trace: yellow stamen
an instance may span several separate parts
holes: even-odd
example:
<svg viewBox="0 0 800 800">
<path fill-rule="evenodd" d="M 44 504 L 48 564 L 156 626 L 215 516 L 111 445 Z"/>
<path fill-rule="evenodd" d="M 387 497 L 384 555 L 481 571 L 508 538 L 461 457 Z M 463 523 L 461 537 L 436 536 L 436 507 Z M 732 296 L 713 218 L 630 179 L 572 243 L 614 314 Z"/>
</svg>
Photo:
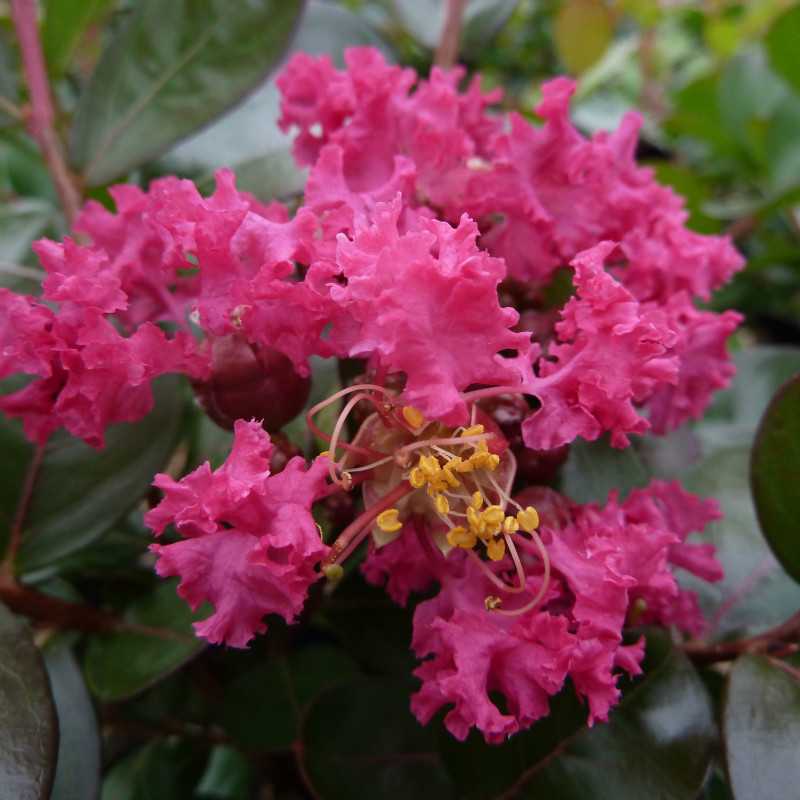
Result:
<svg viewBox="0 0 800 800">
<path fill-rule="evenodd" d="M 505 515 L 503 508 L 498 505 L 491 505 L 483 511 L 483 519 L 490 525 L 498 525 L 503 523 Z"/>
<path fill-rule="evenodd" d="M 493 539 L 486 543 L 487 554 L 492 561 L 498 561 L 502 559 L 505 554 L 506 545 L 504 539 Z"/>
<path fill-rule="evenodd" d="M 501 606 L 502 602 L 501 597 L 490 595 L 485 598 L 485 607 L 487 611 L 491 611 Z"/>
<path fill-rule="evenodd" d="M 448 499 L 444 495 L 440 494 L 435 497 L 435 507 L 439 513 L 445 515 L 449 513 L 450 507 Z"/>
<path fill-rule="evenodd" d="M 483 425 L 477 424 L 463 430 L 460 435 L 461 437 L 465 437 L 478 435 L 483 434 L 485 429 Z"/>
<path fill-rule="evenodd" d="M 517 513 L 516 518 L 521 528 L 528 533 L 532 533 L 539 525 L 539 515 L 535 508 L 529 506 Z"/>
<path fill-rule="evenodd" d="M 511 516 L 506 516 L 503 522 L 503 529 L 504 533 L 509 534 L 513 534 L 519 530 L 519 525 L 518 521 L 515 517 Z"/>
<path fill-rule="evenodd" d="M 463 526 L 458 526 L 449 530 L 447 534 L 447 540 L 450 545 L 454 547 L 461 547 L 466 549 L 470 549 L 475 546 L 477 539 L 474 533 L 467 531 Z"/>
<path fill-rule="evenodd" d="M 471 507 L 477 510 L 481 509 L 483 505 L 484 501 L 484 497 L 480 491 L 475 491 L 472 495 L 470 503 Z"/>
<path fill-rule="evenodd" d="M 417 489 L 421 488 L 425 485 L 426 479 L 424 474 L 420 467 L 414 467 L 410 472 L 409 477 L 409 481 L 412 486 Z"/>
<path fill-rule="evenodd" d="M 425 418 L 419 410 L 411 406 L 404 406 L 402 409 L 402 415 L 405 420 L 412 428 L 417 429 L 421 428 L 426 422 Z"/>
<path fill-rule="evenodd" d="M 403 524 L 399 519 L 399 510 L 396 508 L 391 508 L 384 511 L 377 516 L 376 521 L 379 528 L 386 532 L 395 532 L 401 529 Z"/>
</svg>

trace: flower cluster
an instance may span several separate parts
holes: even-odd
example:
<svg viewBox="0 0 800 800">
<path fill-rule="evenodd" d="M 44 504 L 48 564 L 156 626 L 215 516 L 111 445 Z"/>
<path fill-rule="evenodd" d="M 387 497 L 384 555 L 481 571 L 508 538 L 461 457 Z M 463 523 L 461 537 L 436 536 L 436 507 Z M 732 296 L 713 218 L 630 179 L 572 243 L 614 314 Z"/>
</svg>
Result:
<svg viewBox="0 0 800 800">
<path fill-rule="evenodd" d="M 446 725 L 460 739 L 474 726 L 494 743 L 540 719 L 567 678 L 588 704 L 590 722 L 606 719 L 619 694 L 618 675 L 639 673 L 644 642 L 625 644 L 623 628 L 633 620 L 673 626 L 695 635 L 704 625 L 695 598 L 676 583 L 674 567 L 713 581 L 722 576 L 711 547 L 684 541 L 719 515 L 717 507 L 663 481 L 601 505 L 578 505 L 526 475 L 530 455 L 556 468 L 572 441 L 608 435 L 614 447 L 628 447 L 631 435 L 662 434 L 699 415 L 733 373 L 724 345 L 741 318 L 695 308 L 743 264 L 727 239 L 691 233 L 681 199 L 634 162 L 639 117 L 629 114 L 616 132 L 586 139 L 568 121 L 573 83 L 563 78 L 544 85 L 538 125 L 493 111 L 501 93 L 482 94 L 477 79 L 461 93 L 462 70 L 434 71 L 427 82 L 366 47 L 346 53 L 346 70 L 337 70 L 327 57 L 294 56 L 280 77 L 283 128 L 296 131 L 294 158 L 310 170 L 303 205 L 294 213 L 236 190 L 231 172 L 219 172 L 216 191 L 205 199 L 189 181 L 163 177 L 144 191 L 129 185 L 112 189 L 116 213 L 90 201 L 75 224 L 75 239 L 35 245 L 46 274 L 41 299 L 0 290 L 0 379 L 16 372 L 34 376 L 22 390 L 0 397 L 0 411 L 23 418 L 29 436 L 42 442 L 59 426 L 99 447 L 109 423 L 142 418 L 152 404 L 149 383 L 165 371 L 188 374 L 211 417 L 234 427 L 234 450 L 216 472 L 206 463 L 179 481 L 162 474 L 155 481 L 165 498 L 146 517 L 157 536 L 171 525 L 180 539 L 153 546 L 159 575 L 180 577 L 180 593 L 194 609 L 209 601 L 214 613 L 195 627 L 208 641 L 240 647 L 266 629 L 265 614 L 295 620 L 314 581 L 342 577 L 342 562 L 370 539 L 362 573 L 403 605 L 413 593 L 436 591 L 416 606 L 412 647 L 422 661 L 412 708 L 422 723 L 447 706 Z M 365 376 L 306 412 L 312 431 L 319 411 L 342 402 L 327 448 L 307 469 L 301 457 L 274 469 L 271 433 L 299 412 L 307 398 L 310 356 L 362 359 Z M 365 508 L 323 540 L 311 507 L 359 487 Z M 547 289 L 560 269 L 569 271 L 574 291 L 562 308 L 552 307 Z"/>
</svg>

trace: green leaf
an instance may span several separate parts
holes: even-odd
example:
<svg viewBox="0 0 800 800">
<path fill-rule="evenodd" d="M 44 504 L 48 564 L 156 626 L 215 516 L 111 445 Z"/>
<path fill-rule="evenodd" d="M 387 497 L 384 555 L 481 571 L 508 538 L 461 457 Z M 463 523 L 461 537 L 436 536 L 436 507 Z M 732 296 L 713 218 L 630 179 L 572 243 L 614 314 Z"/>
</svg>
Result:
<svg viewBox="0 0 800 800">
<path fill-rule="evenodd" d="M 226 689 L 220 721 L 224 728 L 235 741 L 247 749 L 271 751 L 289 749 L 299 736 L 299 728 L 303 711 L 322 691 L 346 681 L 359 673 L 357 665 L 343 650 L 328 645 L 312 645 L 288 654 L 282 654 L 267 658 L 263 665 L 242 674 Z"/>
<path fill-rule="evenodd" d="M 89 185 L 99 185 L 115 179 L 152 158 L 231 107 L 278 65 L 291 39 L 303 9 L 303 0 L 253 0 L 233 4 L 224 0 L 141 0 L 135 7 L 130 18 L 106 48 L 90 84 L 80 100 L 71 133 L 71 156 L 74 165 L 81 170 Z"/>
<path fill-rule="evenodd" d="M 793 5 L 774 22 L 765 39 L 765 43 L 771 67 L 793 87 L 796 91 L 800 92 L 800 71 L 797 60 L 798 46 L 800 39 L 800 6 Z"/>
<path fill-rule="evenodd" d="M 355 797 L 373 797 L 385 800 L 403 800 L 414 797 L 434 797 L 444 800 L 454 797 L 451 782 L 436 751 L 436 733 L 431 727 L 422 727 L 411 714 L 408 705 L 411 688 L 406 681 L 398 682 L 376 679 L 364 679 L 324 692 L 310 708 L 302 730 L 302 746 L 299 757 L 315 794 L 327 800 L 349 800 Z"/>
<path fill-rule="evenodd" d="M 800 532 L 797 527 L 800 516 L 800 494 L 797 489 L 800 476 L 800 374 L 782 386 L 772 401 L 761 420 L 751 457 L 751 487 L 761 529 L 774 553 L 786 571 L 800 583 Z"/>
<path fill-rule="evenodd" d="M 640 800 L 645 797 L 694 800 L 702 787 L 711 757 L 716 733 L 710 700 L 700 677 L 684 655 L 671 645 L 664 632 L 648 634 L 648 660 L 645 666 L 645 677 L 625 687 L 620 704 L 611 711 L 609 723 L 586 727 L 586 711 L 569 688 L 554 699 L 549 716 L 501 746 L 488 746 L 475 732 L 462 744 L 448 736 L 443 741 L 443 755 L 458 788 L 458 797 L 469 800 L 553 797 L 562 800 L 611 797 L 615 800 Z"/>
<path fill-rule="evenodd" d="M 42 234 L 54 215 L 54 210 L 51 204 L 44 200 L 28 198 L 11 201 L 0 206 L 0 261 L 21 264 L 31 255 L 31 243 Z"/>
<path fill-rule="evenodd" d="M 83 35 L 89 27 L 98 23 L 112 8 L 113 0 L 46 0 L 44 21 L 41 32 L 43 49 L 50 73 L 55 76 L 61 75 L 67 67 Z"/>
<path fill-rule="evenodd" d="M 204 757 L 204 748 L 197 743 L 172 738 L 152 741 L 113 765 L 104 780 L 101 800 L 168 800 L 193 797 L 193 792 L 203 773 Z"/>
<path fill-rule="evenodd" d="M 569 73 L 579 75 L 600 60 L 612 41 L 614 31 L 613 16 L 603 0 L 565 0 L 555 17 L 553 33 L 559 56 Z"/>
<path fill-rule="evenodd" d="M 734 796 L 738 800 L 785 800 L 792 795 L 800 784 L 800 760 L 797 756 L 797 744 L 800 739 L 800 682 L 762 656 L 747 655 L 739 658 L 734 665 L 730 675 L 723 720 L 726 762 Z"/>
<path fill-rule="evenodd" d="M 18 556 L 18 567 L 24 572 L 40 569 L 94 541 L 106 531 L 140 499 L 174 450 L 180 431 L 183 409 L 183 395 L 180 378 L 168 376 L 154 382 L 155 408 L 139 423 L 114 425 L 108 430 L 106 448 L 99 452 L 62 431 L 53 435 L 47 444 L 43 463 L 39 471 L 25 523 L 23 543 Z M 14 460 L 6 463 L 3 484 L 7 481 L 18 491 L 32 451 L 16 424 L 0 419 L 0 441 L 16 454 Z M 0 517 L 11 519 L 17 500 L 4 485 L 0 492 Z"/>
<path fill-rule="evenodd" d="M 50 796 L 56 765 L 56 756 L 58 745 L 58 727 L 52 695 L 40 654 L 33 642 L 27 624 L 10 613 L 4 606 L 0 606 L 0 796 L 16 800 L 47 800 Z"/>
<path fill-rule="evenodd" d="M 681 583 L 698 593 L 703 610 L 711 623 L 713 636 L 752 635 L 782 621 L 800 606 L 800 589 L 779 566 L 760 533 L 749 489 L 749 455 L 756 425 L 776 389 L 800 368 L 800 350 L 791 348 L 761 347 L 739 352 L 735 357 L 738 373 L 731 388 L 718 394 L 706 417 L 696 428 L 703 452 L 703 459 L 681 480 L 688 491 L 719 500 L 724 516 L 721 521 L 710 526 L 701 538 L 714 544 L 725 571 L 724 581 L 711 584 L 681 574 Z"/>
<path fill-rule="evenodd" d="M 177 580 L 169 580 L 160 583 L 147 595 L 130 606 L 124 616 L 126 622 L 165 630 L 165 635 L 159 636 L 143 633 L 123 632 L 95 636 L 89 640 L 84 663 L 87 682 L 97 699 L 107 702 L 125 699 L 153 685 L 176 670 L 202 650 L 205 645 L 203 641 L 195 637 L 191 623 L 207 614 L 207 609 L 201 608 L 195 615 L 176 593 Z"/>
<path fill-rule="evenodd" d="M 280 131 L 277 124 L 280 113 L 280 96 L 274 80 L 269 80 L 242 103 L 214 123 L 177 146 L 163 159 L 167 168 L 181 172 L 198 174 L 201 186 L 210 187 L 213 171 L 224 165 L 236 170 L 238 188 L 249 191 L 264 200 L 300 194 L 305 184 L 306 171 L 297 167 L 291 154 L 292 136 Z M 368 45 L 376 47 L 390 58 L 390 52 L 383 40 L 359 17 L 344 8 L 314 0 L 308 5 L 290 52 L 305 52 L 314 55 L 328 54 L 338 65 L 343 65 L 343 54 L 346 47 Z"/>
<path fill-rule="evenodd" d="M 254 770 L 247 758 L 238 751 L 228 746 L 215 746 L 212 751 L 207 767 L 196 790 L 196 797 L 205 800 L 249 800 L 252 796 L 252 785 L 254 778 Z"/>
<path fill-rule="evenodd" d="M 57 767 L 51 800 L 93 800 L 99 796 L 101 779 L 100 740 L 94 709 L 81 672 L 66 638 L 58 638 L 48 643 L 43 654 L 58 716 L 59 739 Z"/>
</svg>

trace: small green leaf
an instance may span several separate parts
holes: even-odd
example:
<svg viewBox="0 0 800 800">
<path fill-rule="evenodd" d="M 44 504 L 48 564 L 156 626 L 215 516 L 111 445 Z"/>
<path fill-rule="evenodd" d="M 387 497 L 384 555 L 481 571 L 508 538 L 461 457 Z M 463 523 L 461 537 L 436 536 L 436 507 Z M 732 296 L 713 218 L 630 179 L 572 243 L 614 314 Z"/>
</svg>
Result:
<svg viewBox="0 0 800 800">
<path fill-rule="evenodd" d="M 155 589 L 127 609 L 124 618 L 127 622 L 164 630 L 164 635 L 159 636 L 142 633 L 124 632 L 93 636 L 87 648 L 84 664 L 87 681 L 94 695 L 105 702 L 125 699 L 153 685 L 180 667 L 204 648 L 204 642 L 196 638 L 191 625 L 192 621 L 205 616 L 206 610 L 201 608 L 194 616 L 188 606 L 176 593 L 177 580 L 169 580 L 158 584 Z"/>
<path fill-rule="evenodd" d="M 793 5 L 774 22 L 766 37 L 765 42 L 769 59 L 770 65 L 778 74 L 791 84 L 796 91 L 800 92 L 800 71 L 798 67 L 798 43 L 800 43 L 800 6 Z"/>
<path fill-rule="evenodd" d="M 553 700 L 550 714 L 502 746 L 489 746 L 474 732 L 463 745 L 447 735 L 443 742 L 443 755 L 459 790 L 458 797 L 467 800 L 514 799 L 551 797 L 560 800 L 584 800 L 589 797 L 637 800 L 646 797 L 695 800 L 704 782 L 716 735 L 710 700 L 700 677 L 684 655 L 672 646 L 664 632 L 648 634 L 648 656 L 643 678 L 628 685 L 618 706 L 612 710 L 607 724 L 600 723 L 589 729 L 586 724 L 586 712 L 569 687 Z"/>
<path fill-rule="evenodd" d="M 263 665 L 242 674 L 226 689 L 221 721 L 224 728 L 236 741 L 247 749 L 271 751 L 289 749 L 298 738 L 301 717 L 306 707 L 324 690 L 353 678 L 358 672 L 358 666 L 343 650 L 324 645 L 312 645 L 288 654 L 281 654 L 266 658 Z"/>
<path fill-rule="evenodd" d="M 207 767 L 195 792 L 195 796 L 204 800 L 249 800 L 253 797 L 252 786 L 254 778 L 254 770 L 247 758 L 238 751 L 228 746 L 215 746 L 212 751 Z"/>
<path fill-rule="evenodd" d="M 798 742 L 800 738 L 800 682 L 762 656 L 749 655 L 738 658 L 730 674 L 723 719 L 725 754 L 732 790 L 736 800 L 785 800 L 793 795 L 800 784 L 800 760 L 798 756 Z"/>
<path fill-rule="evenodd" d="M 555 17 L 553 34 L 558 53 L 565 67 L 572 74 L 579 75 L 600 60 L 610 44 L 614 33 L 613 18 L 609 8 L 603 0 L 565 0 Z"/>
<path fill-rule="evenodd" d="M 443 800 L 454 797 L 452 785 L 436 750 L 436 735 L 432 727 L 422 727 L 411 714 L 408 706 L 411 687 L 406 681 L 396 682 L 378 679 L 363 679 L 324 692 L 310 708 L 302 730 L 302 746 L 299 757 L 315 793 L 326 800 L 349 800 L 356 797 L 373 797 L 385 800 L 404 800 L 415 797 L 434 797 Z"/>
<path fill-rule="evenodd" d="M 56 774 L 51 800 L 94 800 L 99 796 L 101 780 L 100 739 L 94 709 L 81 672 L 66 638 L 58 638 L 48 643 L 43 654 L 58 716 L 59 740 Z"/>
<path fill-rule="evenodd" d="M 108 430 L 106 447 L 99 452 L 61 430 L 53 435 L 47 444 L 43 464 L 39 471 L 24 528 L 24 538 L 17 562 L 23 572 L 40 569 L 92 542 L 115 524 L 142 496 L 174 450 L 180 433 L 184 404 L 181 380 L 174 376 L 165 376 L 154 383 L 155 407 L 140 423 L 114 425 Z M 3 484 L 7 479 L 18 491 L 32 450 L 14 423 L 0 419 L 0 439 L 18 454 L 13 462 L 6 462 Z M 17 499 L 7 495 L 4 487 L 0 491 L 0 518 L 12 518 Z"/>
<path fill-rule="evenodd" d="M 58 743 L 58 725 L 50 687 L 41 657 L 33 642 L 27 624 L 10 613 L 4 606 L 0 606 L 0 797 L 18 800 L 49 800 L 55 772 Z"/>
<path fill-rule="evenodd" d="M 767 409 L 761 421 L 751 456 L 751 487 L 761 529 L 774 553 L 786 571 L 800 583 L 800 532 L 797 527 L 800 516 L 800 391 L 800 374 L 782 386 Z"/>
<path fill-rule="evenodd" d="M 231 107 L 278 65 L 293 35 L 304 6 L 303 0 L 251 0 L 232 4 L 226 0 L 141 0 L 105 51 L 90 84 L 80 100 L 71 133 L 71 154 L 74 165 L 81 170 L 89 185 L 99 185 L 115 179 L 152 158 Z"/>
</svg>

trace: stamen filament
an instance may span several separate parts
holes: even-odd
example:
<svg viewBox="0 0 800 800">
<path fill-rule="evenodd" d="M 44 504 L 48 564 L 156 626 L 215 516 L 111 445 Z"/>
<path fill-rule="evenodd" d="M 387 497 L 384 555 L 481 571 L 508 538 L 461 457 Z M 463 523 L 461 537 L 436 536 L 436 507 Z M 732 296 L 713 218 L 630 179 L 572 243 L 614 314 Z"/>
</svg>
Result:
<svg viewBox="0 0 800 800">
<path fill-rule="evenodd" d="M 550 563 L 548 554 L 541 539 L 535 531 L 529 532 L 542 560 L 543 568 L 542 582 L 539 590 L 533 599 L 520 608 L 509 610 L 504 610 L 500 608 L 493 609 L 493 613 L 499 613 L 508 616 L 519 616 L 535 608 L 541 601 L 544 597 L 549 587 L 550 577 Z"/>
<path fill-rule="evenodd" d="M 504 592 L 516 593 L 522 590 L 519 587 L 511 586 L 497 576 L 478 555 L 475 550 L 471 548 L 467 550 L 468 555 L 481 570 L 488 579 L 496 586 Z M 523 584 L 522 589 L 525 589 Z"/>
</svg>

